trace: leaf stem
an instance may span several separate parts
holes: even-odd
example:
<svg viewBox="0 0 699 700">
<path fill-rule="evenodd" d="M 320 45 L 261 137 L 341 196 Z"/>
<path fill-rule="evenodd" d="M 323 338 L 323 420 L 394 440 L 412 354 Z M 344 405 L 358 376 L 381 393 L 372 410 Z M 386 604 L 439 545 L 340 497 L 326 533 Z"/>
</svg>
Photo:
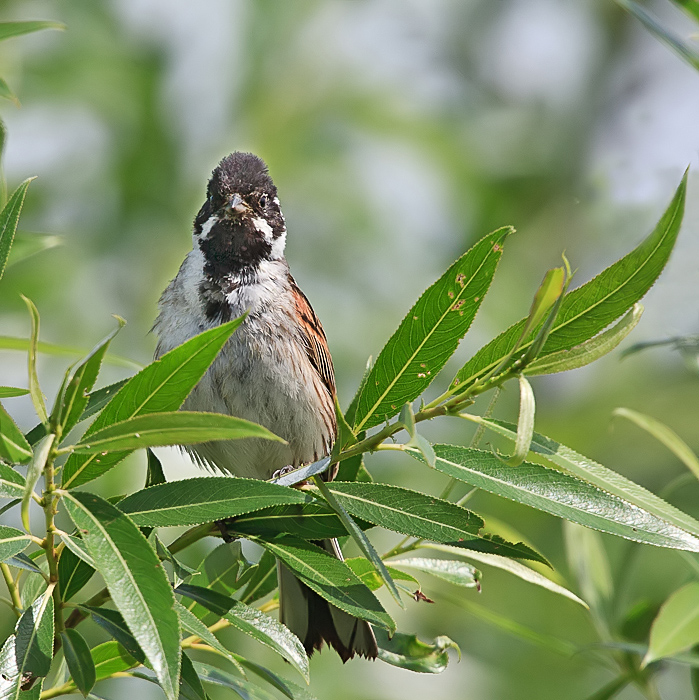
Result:
<svg viewBox="0 0 699 700">
<path fill-rule="evenodd" d="M 23 606 L 21 600 L 17 584 L 12 575 L 12 573 L 9 567 L 6 563 L 1 563 L 0 568 L 11 598 L 14 611 L 18 618 L 20 617 Z"/>
<path fill-rule="evenodd" d="M 55 535 L 57 531 L 54 520 L 56 515 L 59 498 L 56 494 L 55 475 L 55 462 L 56 450 L 51 448 L 44 466 L 44 489 L 41 500 L 45 516 L 46 536 L 41 545 L 45 551 L 49 572 L 49 583 L 54 585 L 53 591 L 55 620 L 55 635 L 57 639 L 65 628 L 63 616 L 63 608 L 61 594 L 58 584 L 58 560 L 55 547 Z"/>
</svg>

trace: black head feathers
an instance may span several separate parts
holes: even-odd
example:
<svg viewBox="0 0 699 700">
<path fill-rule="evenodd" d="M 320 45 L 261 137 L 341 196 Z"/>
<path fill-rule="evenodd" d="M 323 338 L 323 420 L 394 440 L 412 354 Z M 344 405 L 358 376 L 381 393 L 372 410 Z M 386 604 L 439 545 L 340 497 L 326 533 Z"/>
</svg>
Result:
<svg viewBox="0 0 699 700">
<path fill-rule="evenodd" d="M 272 197 L 276 196 L 276 189 L 272 180 L 268 173 L 268 169 L 263 160 L 251 153 L 235 152 L 222 159 L 212 174 L 208 187 L 208 195 L 214 199 L 224 199 L 228 196 L 235 193 L 244 196 L 254 191 L 265 192 Z"/>
</svg>

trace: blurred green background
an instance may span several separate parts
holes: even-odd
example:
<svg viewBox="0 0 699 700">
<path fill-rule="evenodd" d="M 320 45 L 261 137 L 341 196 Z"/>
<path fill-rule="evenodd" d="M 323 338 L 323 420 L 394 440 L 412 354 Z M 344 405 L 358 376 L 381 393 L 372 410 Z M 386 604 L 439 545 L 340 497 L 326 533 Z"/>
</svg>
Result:
<svg viewBox="0 0 699 700">
<path fill-rule="evenodd" d="M 42 315 L 42 340 L 89 347 L 113 327 L 112 313 L 129 321 L 111 348 L 142 364 L 152 356 L 157 298 L 191 245 L 191 225 L 213 166 L 232 150 L 251 150 L 266 159 L 279 190 L 289 229 L 287 255 L 293 272 L 324 323 L 335 362 L 341 403 L 347 406 L 370 354 L 375 356 L 414 300 L 453 260 L 485 233 L 507 223 L 516 227 L 480 317 L 431 393 L 445 388 L 454 371 L 485 341 L 525 314 L 540 278 L 566 252 L 581 284 L 632 248 L 656 223 L 688 164 L 699 167 L 699 76 L 610 0 L 201 0 L 4 0 L 0 20 L 53 19 L 67 24 L 67 32 L 48 31 L 0 43 L 0 71 L 23 104 L 1 103 L 0 114 L 9 131 L 4 166 L 10 189 L 34 174 L 20 229 L 61 235 L 62 245 L 13 266 L 5 275 L 0 303 L 0 335 L 28 336 L 29 322 L 20 292 L 34 300 Z M 437 604 L 412 604 L 397 616 L 400 630 L 431 638 L 446 633 L 460 645 L 464 657 L 440 676 L 421 676 L 377 663 L 342 663 L 327 651 L 312 661 L 312 690 L 320 699 L 464 698 L 477 700 L 585 698 L 614 677 L 594 651 L 568 652 L 597 640 L 593 619 L 576 605 L 484 565 L 483 590 L 449 588 L 424 576 L 423 589 Z M 585 369 L 536 381 L 537 429 L 658 492 L 684 468 L 651 438 L 610 415 L 615 406 L 631 407 L 662 419 L 699 451 L 697 376 L 670 350 L 658 349 L 620 361 L 618 352 Z M 699 178 L 691 173 L 685 225 L 670 265 L 645 301 L 646 313 L 631 342 L 698 332 Z M 619 621 L 639 600 L 657 604 L 691 576 L 686 563 L 675 554 L 604 537 L 612 584 L 606 604 Z M 565 554 L 562 523 L 552 517 L 479 493 L 469 503 L 497 532 L 513 529 L 547 556 L 570 587 L 580 592 Z M 444 481 L 406 458 L 381 455 L 368 460 L 375 479 L 439 492 Z M 94 485 L 108 495 L 142 484 L 142 455 Z M 663 699 L 692 698 L 688 670 L 674 665 L 659 681 Z M 0 384 L 26 386 L 24 355 L 0 352 Z M 465 443 L 471 432 L 463 423 L 446 419 L 424 428 L 430 439 Z M 100 690 L 106 698 L 159 697 L 141 681 L 119 681 Z M 52 398 L 67 359 L 40 358 L 44 392 Z M 693 26 L 669 3 L 657 2 L 651 8 L 684 36 Z M 181 478 L 195 471 L 174 451 L 161 451 L 169 478 Z M 670 499 L 698 517 L 698 486 L 689 484 Z M 30 400 L 19 397 L 7 405 L 23 428 L 33 426 Z M 509 390 L 498 404 L 497 415 L 514 420 L 518 391 Z M 483 617 L 483 610 L 521 626 L 509 631 Z M 127 375 L 129 370 L 108 366 L 103 384 Z M 255 648 L 247 652 L 274 665 L 277 661 Z M 642 697 L 631 687 L 617 696 L 625 700 Z"/>
</svg>

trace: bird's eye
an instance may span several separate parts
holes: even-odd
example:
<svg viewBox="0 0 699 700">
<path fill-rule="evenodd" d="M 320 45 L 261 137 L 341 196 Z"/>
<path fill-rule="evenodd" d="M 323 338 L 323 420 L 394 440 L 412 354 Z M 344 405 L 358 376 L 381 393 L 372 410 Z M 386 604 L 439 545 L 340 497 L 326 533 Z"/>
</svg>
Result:
<svg viewBox="0 0 699 700">
<path fill-rule="evenodd" d="M 262 194 L 259 199 L 259 203 L 262 208 L 266 207 L 268 203 L 268 197 L 266 194 Z"/>
</svg>

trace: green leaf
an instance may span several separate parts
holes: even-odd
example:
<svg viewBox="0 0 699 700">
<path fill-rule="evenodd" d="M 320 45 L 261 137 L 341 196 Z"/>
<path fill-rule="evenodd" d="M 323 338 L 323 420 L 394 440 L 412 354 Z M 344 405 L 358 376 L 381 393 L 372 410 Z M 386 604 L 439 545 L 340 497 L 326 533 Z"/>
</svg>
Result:
<svg viewBox="0 0 699 700">
<path fill-rule="evenodd" d="M 27 534 L 15 528 L 0 525 L 0 562 L 4 562 L 9 558 L 23 551 L 28 546 L 30 541 Z"/>
<path fill-rule="evenodd" d="M 632 540 L 663 547 L 699 551 L 699 539 L 686 531 L 674 526 L 637 506 L 574 477 L 539 465 L 525 463 L 516 468 L 505 466 L 494 454 L 459 446 L 435 445 L 437 457 L 436 469 L 452 477 L 487 491 L 585 526 Z M 415 459 L 422 460 L 417 452 L 409 452 Z"/>
<path fill-rule="evenodd" d="M 230 477 L 198 477 L 157 485 L 137 492 L 121 500 L 118 507 L 138 525 L 160 527 L 180 525 L 196 525 L 232 517 L 274 505 L 289 503 L 307 503 L 313 500 L 311 496 L 298 490 L 280 486 L 259 480 Z"/>
<path fill-rule="evenodd" d="M 15 634 L 10 635 L 0 651 L 0 699 L 5 700 L 38 700 L 42 682 L 35 683 L 31 691 L 21 690 L 24 684 L 48 674 L 53 651 L 53 602 L 49 592 L 23 613 L 15 628 Z"/>
<path fill-rule="evenodd" d="M 551 374 L 579 368 L 596 361 L 616 348 L 637 325 L 643 312 L 643 306 L 637 302 L 626 315 L 615 325 L 605 331 L 577 346 L 550 354 L 536 360 L 524 368 L 524 374 L 529 376 Z"/>
<path fill-rule="evenodd" d="M 601 614 L 607 611 L 607 605 L 612 598 L 613 592 L 613 582 L 608 558 L 600 535 L 596 532 L 579 526 L 569 522 L 564 522 L 564 535 L 566 556 L 570 570 L 574 575 L 578 583 L 579 590 L 592 609 Z"/>
<path fill-rule="evenodd" d="M 540 554 L 520 543 L 515 545 L 479 532 L 484 523 L 480 517 L 459 505 L 414 491 L 389 485 L 357 482 L 349 483 L 333 482 L 328 486 L 345 508 L 357 518 L 403 534 L 477 550 L 494 552 L 518 558 L 534 559 L 549 564 Z"/>
<path fill-rule="evenodd" d="M 95 668 L 97 681 L 110 677 L 115 673 L 123 672 L 140 665 L 140 662 L 134 658 L 116 641 L 108 641 L 97 646 L 92 649 L 91 654 Z"/>
<path fill-rule="evenodd" d="M 202 682 L 221 686 L 232 689 L 242 698 L 246 700 L 277 700 L 274 696 L 261 688 L 243 679 L 233 675 L 223 670 L 207 664 L 195 662 L 194 667 Z"/>
<path fill-rule="evenodd" d="M 59 441 L 63 435 L 67 435 L 79 421 L 88 402 L 88 394 L 91 390 L 97 378 L 104 357 L 111 341 L 125 323 L 123 319 L 117 318 L 118 327 L 108 335 L 80 362 L 66 372 L 62 385 L 57 395 L 50 419 L 50 424 Z"/>
<path fill-rule="evenodd" d="M 10 267 L 29 258 L 34 255 L 44 251 L 61 245 L 63 241 L 62 237 L 50 234 L 34 233 L 29 233 L 21 231 L 17 231 L 15 237 L 7 262 L 7 267 Z"/>
<path fill-rule="evenodd" d="M 40 324 L 40 319 L 38 310 L 32 301 L 23 295 L 21 296 L 30 313 L 31 321 L 31 336 L 28 351 L 28 360 L 29 390 L 35 410 L 42 424 L 47 424 L 48 417 L 45 405 L 44 397 L 41 391 L 37 373 L 37 360 Z"/>
<path fill-rule="evenodd" d="M 60 22 L 50 21 L 14 21 L 12 22 L 0 22 L 0 41 L 45 29 L 50 29 L 65 30 L 66 26 Z"/>
<path fill-rule="evenodd" d="M 520 562 L 496 554 L 481 552 L 465 551 L 449 545 L 431 544 L 422 544 L 423 548 L 432 549 L 449 554 L 473 560 L 508 572 L 527 582 L 537 585 L 549 591 L 565 597 L 577 603 L 586 609 L 590 609 L 587 603 L 567 589 Z"/>
<path fill-rule="evenodd" d="M 169 700 L 177 700 L 180 659 L 179 621 L 174 608 L 174 596 L 164 571 L 156 555 L 142 534 L 129 518 L 114 506 L 97 496 L 83 492 L 65 495 L 63 501 L 71 518 L 81 533 L 88 550 L 105 581 L 111 597 L 133 635 L 143 650 Z"/>
<path fill-rule="evenodd" d="M 274 590 L 277 586 L 277 571 L 276 558 L 269 552 L 265 550 L 262 555 L 256 566 L 241 598 L 241 602 L 245 603 L 249 605 L 263 598 Z"/>
<path fill-rule="evenodd" d="M 96 681 L 96 669 L 87 643 L 78 630 L 69 628 L 61 632 L 62 647 L 67 666 L 73 681 L 84 697 L 92 690 Z"/>
<path fill-rule="evenodd" d="M 7 83 L 4 79 L 0 78 L 0 97 L 7 99 L 15 104 L 15 106 L 19 107 L 20 103 L 18 99 Z"/>
<path fill-rule="evenodd" d="M 177 347 L 149 365 L 129 380 L 114 396 L 83 436 L 83 441 L 101 429 L 140 415 L 174 411 L 180 408 L 187 396 L 202 377 L 224 344 L 242 322 L 244 316 L 206 331 Z M 63 488 L 72 488 L 96 478 L 113 467 L 130 452 L 126 451 L 102 456 L 95 454 L 88 455 L 72 454 L 63 468 Z"/>
<path fill-rule="evenodd" d="M 217 592 L 201 587 L 183 583 L 175 591 L 187 596 L 224 618 L 236 628 L 277 652 L 299 671 L 308 683 L 309 676 L 308 657 L 299 639 L 283 625 L 264 613 L 258 610 Z"/>
<path fill-rule="evenodd" d="M 625 418 L 629 420 L 658 440 L 666 447 L 699 479 L 699 458 L 683 440 L 669 427 L 657 420 L 647 415 L 625 408 L 618 408 L 613 411 L 613 415 Z"/>
<path fill-rule="evenodd" d="M 468 330 L 488 289 L 503 251 L 503 242 L 514 230 L 510 227 L 505 227 L 490 234 L 482 239 L 450 267 L 439 280 L 426 290 L 407 315 L 381 352 L 370 372 L 358 401 L 354 420 L 355 432 L 378 425 L 398 413 L 403 405 L 423 393 L 456 349 L 460 340 Z"/>
<path fill-rule="evenodd" d="M 629 675 L 623 674 L 604 686 L 598 691 L 589 696 L 586 700 L 610 700 L 615 697 L 627 686 L 631 683 L 632 679 Z"/>
<path fill-rule="evenodd" d="M 661 23 L 636 2 L 632 0 L 617 0 L 617 3 L 625 9 L 643 24 L 648 31 L 670 47 L 682 58 L 690 65 L 697 70 L 699 70 L 699 54 L 694 47 L 681 39 L 668 28 L 660 24 Z"/>
<path fill-rule="evenodd" d="M 643 661 L 643 666 L 659 659 L 672 656 L 677 653 L 685 651 L 699 642 L 699 583 L 692 582 L 675 591 L 663 604 L 651 628 L 649 649 Z"/>
<path fill-rule="evenodd" d="M 42 574 L 42 570 L 26 555 L 23 552 L 17 555 L 8 559 L 6 563 L 14 567 L 34 573 Z"/>
<path fill-rule="evenodd" d="M 33 494 L 33 490 L 41 475 L 48 459 L 55 437 L 53 434 L 47 434 L 36 446 L 31 460 L 27 470 L 27 475 L 26 482 L 21 504 L 21 517 L 23 526 L 27 532 L 31 532 L 29 510 Z"/>
<path fill-rule="evenodd" d="M 300 580 L 326 600 L 349 614 L 394 632 L 395 624 L 372 593 L 360 580 L 347 565 L 319 547 L 293 536 L 285 535 L 268 541 L 257 539 L 259 543 L 283 562 Z"/>
<path fill-rule="evenodd" d="M 334 496 L 321 478 L 315 477 L 314 482 L 324 499 L 337 514 L 350 535 L 366 558 L 370 562 L 396 602 L 405 609 L 398 590 L 380 556 L 364 533 Z"/>
<path fill-rule="evenodd" d="M 198 675 L 186 653 L 182 653 L 182 665 L 180 694 L 179 696 L 180 700 L 207 700 L 207 698 Z"/>
<path fill-rule="evenodd" d="M 389 639 L 387 634 L 382 630 L 375 630 L 376 637 L 379 648 L 379 659 L 391 665 L 421 673 L 440 673 L 445 670 L 448 664 L 448 651 L 451 647 L 456 650 L 460 656 L 460 651 L 458 645 L 446 636 L 438 636 L 431 645 L 419 640 L 415 635 L 397 633 Z"/>
<path fill-rule="evenodd" d="M 198 568 L 198 573 L 195 583 L 229 595 L 238 590 L 243 584 L 239 576 L 253 568 L 244 555 L 240 541 L 234 542 L 224 542 L 207 554 Z M 249 581 L 249 574 L 244 581 Z"/>
<path fill-rule="evenodd" d="M 2 278 L 13 241 L 29 183 L 35 178 L 28 178 L 18 187 L 10 197 L 0 213 L 0 279 Z M 5 23 L 0 23 L 0 37 L 1 39 L 2 25 Z"/>
<path fill-rule="evenodd" d="M 144 488 L 148 488 L 160 484 L 165 483 L 166 479 L 163 471 L 161 462 L 149 447 L 147 450 L 147 474 L 145 486 Z"/>
<path fill-rule="evenodd" d="M 345 562 L 367 587 L 372 591 L 377 590 L 383 586 L 383 582 L 369 561 L 363 557 L 355 557 L 344 560 Z M 387 569 L 394 581 L 402 581 L 410 583 L 411 585 L 419 588 L 419 581 L 412 576 L 393 567 L 387 565 Z"/>
<path fill-rule="evenodd" d="M 77 537 L 69 535 L 66 533 L 62 533 L 61 537 L 66 546 L 74 555 L 94 569 L 95 567 L 94 561 L 87 551 L 83 542 Z"/>
<path fill-rule="evenodd" d="M 84 420 L 101 411 L 111 400 L 114 396 L 129 380 L 128 378 L 91 392 L 88 397 L 88 403 L 80 418 L 80 421 Z"/>
<path fill-rule="evenodd" d="M 62 601 L 68 601 L 81 590 L 89 581 L 95 573 L 94 568 L 85 562 L 66 546 L 61 553 L 58 565 L 58 583 Z"/>
<path fill-rule="evenodd" d="M 0 497 L 7 498 L 22 498 L 25 488 L 25 478 L 17 472 L 10 466 L 0 462 Z M 0 411 L 0 416 L 3 414 Z"/>
<path fill-rule="evenodd" d="M 559 298 L 565 292 L 566 274 L 565 268 L 554 268 L 547 271 L 541 284 L 537 290 L 521 335 L 522 339 L 526 338 L 532 330 L 538 327 L 553 308 Z"/>
<path fill-rule="evenodd" d="M 280 676 L 261 665 L 237 655 L 235 655 L 240 664 L 263 679 L 291 700 L 317 700 L 306 689 L 295 684 Z"/>
<path fill-rule="evenodd" d="M 196 636 L 234 664 L 242 672 L 240 665 L 236 656 L 225 648 L 203 622 L 179 602 L 176 602 L 176 607 L 180 620 L 182 628 L 191 634 Z"/>
<path fill-rule="evenodd" d="M 394 566 L 411 568 L 422 572 L 431 574 L 436 577 L 456 585 L 471 588 L 480 588 L 480 572 L 474 567 L 464 562 L 443 559 L 425 558 L 407 558 L 390 560 Z"/>
<path fill-rule="evenodd" d="M 252 422 L 229 415 L 200 412 L 175 411 L 140 415 L 111 425 L 101 430 L 92 433 L 70 449 L 77 453 L 109 453 L 157 446 L 191 444 L 214 440 L 229 440 L 250 437 L 285 442 L 265 428 Z"/>
<path fill-rule="evenodd" d="M 535 410 L 535 398 L 530 384 L 524 376 L 520 374 L 519 378 L 520 394 L 520 404 L 514 455 L 503 460 L 506 465 L 512 467 L 517 467 L 522 464 L 529 452 L 532 438 L 534 432 Z M 429 467 L 435 465 L 428 462 Z"/>
<path fill-rule="evenodd" d="M 667 262 L 680 228 L 684 211 L 687 175 L 685 174 L 668 208 L 652 233 L 633 251 L 606 269 L 594 279 L 565 295 L 558 315 L 539 357 L 575 347 L 593 337 L 611 323 L 628 311 L 651 287 Z M 523 318 L 478 351 L 458 373 L 450 388 L 461 390 L 472 385 L 500 364 L 514 348 L 527 321 Z M 520 346 L 520 350 L 526 350 L 534 341 L 527 341 Z"/>
<path fill-rule="evenodd" d="M 31 447 L 20 430 L 1 404 L 0 405 L 0 459 L 13 463 L 27 463 L 32 457 L 32 451 Z"/>
<path fill-rule="evenodd" d="M 611 470 L 545 436 L 535 433 L 532 440 L 531 451 L 542 456 L 560 468 L 598 487 L 647 511 L 658 518 L 699 537 L 699 522 L 666 502 L 651 492 Z M 510 439 L 514 438 L 513 425 L 503 421 L 488 420 L 475 416 L 462 415 Z"/>
<path fill-rule="evenodd" d="M 4 398 L 8 398 L 21 396 L 29 394 L 29 389 L 18 388 L 5 386 L 0 386 L 0 399 Z"/>
<path fill-rule="evenodd" d="M 116 610 L 85 605 L 80 605 L 79 608 L 84 612 L 89 613 L 94 622 L 98 625 L 127 651 L 129 655 L 138 663 L 143 664 L 146 658 L 143 651 L 127 626 L 122 615 Z"/>
</svg>

